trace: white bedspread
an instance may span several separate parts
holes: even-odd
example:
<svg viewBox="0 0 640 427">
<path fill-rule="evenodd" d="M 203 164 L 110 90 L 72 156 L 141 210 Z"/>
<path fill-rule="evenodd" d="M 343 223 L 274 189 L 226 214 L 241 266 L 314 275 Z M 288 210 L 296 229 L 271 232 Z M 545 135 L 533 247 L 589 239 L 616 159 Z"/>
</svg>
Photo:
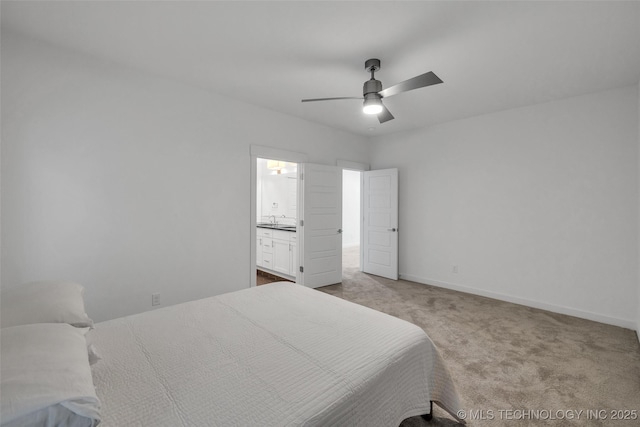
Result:
<svg viewBox="0 0 640 427">
<path fill-rule="evenodd" d="M 398 426 L 403 419 L 428 412 L 431 399 L 454 415 L 459 408 L 459 400 L 453 384 L 440 356 L 429 338 L 419 327 L 396 318 L 295 284 L 276 283 L 96 324 L 93 341 L 103 359 L 92 367 L 97 394 L 102 403 L 102 426 L 275 426 L 300 425 Z"/>
</svg>

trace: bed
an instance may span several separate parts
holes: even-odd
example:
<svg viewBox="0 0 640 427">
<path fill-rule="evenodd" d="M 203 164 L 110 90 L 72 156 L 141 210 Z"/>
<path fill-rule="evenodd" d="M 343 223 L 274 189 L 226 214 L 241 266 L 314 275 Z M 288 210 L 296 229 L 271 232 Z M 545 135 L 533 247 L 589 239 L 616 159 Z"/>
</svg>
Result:
<svg viewBox="0 0 640 427">
<path fill-rule="evenodd" d="M 276 283 L 95 324 L 84 310 L 83 285 L 71 282 L 48 281 L 25 284 L 2 291 L 0 302 L 0 426 L 5 427 L 60 425 L 71 427 L 120 426 L 341 426 L 398 426 L 404 418 L 431 413 L 434 401 L 455 417 L 460 405 L 454 385 L 433 343 L 419 327 L 396 318 L 296 284 Z"/>
<path fill-rule="evenodd" d="M 421 328 L 399 319 L 296 284 L 280 282 L 182 304 L 96 324 L 90 338 L 102 359 L 92 367 L 93 380 L 101 406 L 101 426 L 143 425 L 164 426 L 249 426 L 326 425 L 397 426 L 407 417 L 430 413 L 432 401 L 454 416 L 461 406 L 453 382 L 436 348 Z"/>
</svg>

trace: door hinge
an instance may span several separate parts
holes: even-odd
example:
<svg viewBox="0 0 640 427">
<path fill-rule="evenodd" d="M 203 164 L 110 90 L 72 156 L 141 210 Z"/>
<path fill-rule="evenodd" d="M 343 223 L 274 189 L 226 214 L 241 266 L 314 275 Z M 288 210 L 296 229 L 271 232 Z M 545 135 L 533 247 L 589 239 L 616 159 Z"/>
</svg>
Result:
<svg viewBox="0 0 640 427">
<path fill-rule="evenodd" d="M 304 220 L 300 220 L 300 226 L 304 226 Z"/>
<path fill-rule="evenodd" d="M 304 270 L 303 266 L 300 266 L 299 269 L 302 274 L 304 271 Z"/>
</svg>

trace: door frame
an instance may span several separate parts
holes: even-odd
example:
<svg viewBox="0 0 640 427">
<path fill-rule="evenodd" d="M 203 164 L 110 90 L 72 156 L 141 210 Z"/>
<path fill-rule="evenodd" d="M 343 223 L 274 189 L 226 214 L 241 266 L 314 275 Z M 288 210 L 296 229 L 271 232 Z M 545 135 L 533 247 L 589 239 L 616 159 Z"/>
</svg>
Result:
<svg viewBox="0 0 640 427">
<path fill-rule="evenodd" d="M 255 287 L 257 282 L 256 277 L 257 273 L 256 254 L 257 200 L 257 159 L 262 158 L 285 161 L 295 163 L 306 163 L 308 155 L 305 153 L 284 150 L 266 146 L 254 145 L 250 145 L 250 241 L 250 287 Z M 297 209 L 300 209 L 298 205 Z"/>
<path fill-rule="evenodd" d="M 360 222 L 359 220 L 360 227 L 360 271 L 363 271 L 364 257 L 364 253 L 363 249 L 364 245 L 364 225 L 363 218 L 364 200 L 363 196 L 364 182 L 363 174 L 361 172 L 360 181 Z M 337 166 L 344 170 L 352 170 L 362 172 L 370 170 L 370 165 L 368 164 L 338 159 L 337 162 Z"/>
</svg>

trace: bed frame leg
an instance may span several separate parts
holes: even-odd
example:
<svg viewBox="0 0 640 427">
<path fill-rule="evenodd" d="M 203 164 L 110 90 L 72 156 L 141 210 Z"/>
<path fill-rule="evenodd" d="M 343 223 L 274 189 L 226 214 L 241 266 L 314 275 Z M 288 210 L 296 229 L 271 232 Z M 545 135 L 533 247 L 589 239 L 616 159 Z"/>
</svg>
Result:
<svg viewBox="0 0 640 427">
<path fill-rule="evenodd" d="M 432 420 L 433 416 L 433 401 L 430 401 L 430 411 L 428 414 L 424 414 L 421 416 L 424 420 L 428 421 Z"/>
</svg>

